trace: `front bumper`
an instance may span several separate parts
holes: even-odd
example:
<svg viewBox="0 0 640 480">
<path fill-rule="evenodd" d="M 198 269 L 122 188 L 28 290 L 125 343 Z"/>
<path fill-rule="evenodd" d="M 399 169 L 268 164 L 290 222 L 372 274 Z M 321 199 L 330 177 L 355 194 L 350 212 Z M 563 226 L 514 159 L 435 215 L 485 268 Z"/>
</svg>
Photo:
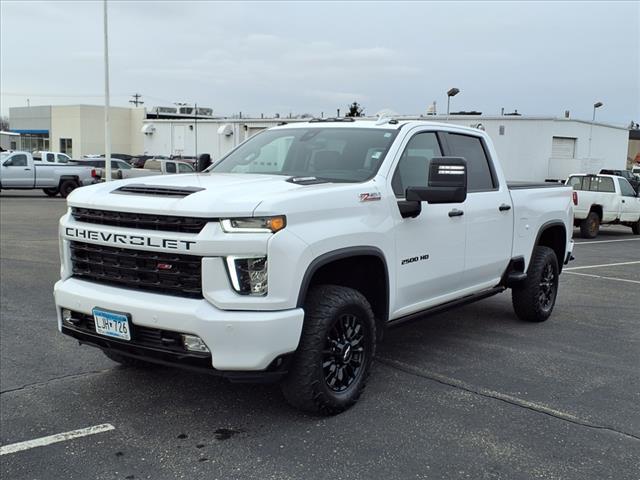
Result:
<svg viewBox="0 0 640 480">
<path fill-rule="evenodd" d="M 130 314 L 131 322 L 138 326 L 196 335 L 204 341 L 211 353 L 211 366 L 218 371 L 263 371 L 278 357 L 293 352 L 297 348 L 302 328 L 304 313 L 302 309 L 294 309 L 275 311 L 222 311 L 203 299 L 192 299 L 123 289 L 76 279 L 70 278 L 56 282 L 54 289 L 59 331 L 71 335 L 71 330 L 62 326 L 61 312 L 64 308 L 90 315 L 94 307 Z M 109 346 L 104 345 L 110 338 L 98 336 L 94 339 L 85 338 L 83 342 L 104 348 L 118 348 L 120 342 L 111 341 Z"/>
</svg>

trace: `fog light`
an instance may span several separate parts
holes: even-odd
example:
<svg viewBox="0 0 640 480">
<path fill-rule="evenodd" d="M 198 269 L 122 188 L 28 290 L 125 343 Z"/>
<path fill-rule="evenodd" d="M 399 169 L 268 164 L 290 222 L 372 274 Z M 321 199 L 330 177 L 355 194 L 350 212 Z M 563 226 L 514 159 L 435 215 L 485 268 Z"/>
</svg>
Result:
<svg viewBox="0 0 640 480">
<path fill-rule="evenodd" d="M 74 325 L 72 313 L 69 309 L 62 309 L 61 316 L 62 314 L 62 321 L 67 324 L 70 325 Z"/>
<path fill-rule="evenodd" d="M 192 335 L 183 334 L 182 339 L 185 349 L 192 351 L 204 353 L 209 353 L 209 349 L 205 344 L 198 336 Z"/>
</svg>

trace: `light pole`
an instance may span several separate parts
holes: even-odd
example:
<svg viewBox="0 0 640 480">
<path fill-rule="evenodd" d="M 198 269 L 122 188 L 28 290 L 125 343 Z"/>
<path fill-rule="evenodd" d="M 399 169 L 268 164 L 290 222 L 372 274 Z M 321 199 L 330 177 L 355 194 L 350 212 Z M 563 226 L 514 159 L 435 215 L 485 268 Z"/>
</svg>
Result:
<svg viewBox="0 0 640 480">
<path fill-rule="evenodd" d="M 103 4 L 104 8 L 103 16 L 104 24 L 104 59 L 105 81 L 105 105 L 104 112 L 105 134 L 105 181 L 111 181 L 111 144 L 110 119 L 110 103 L 109 80 L 108 40 L 108 28 L 107 5 L 107 0 L 104 0 Z"/>
<path fill-rule="evenodd" d="M 451 88 L 451 89 L 447 91 L 447 120 L 448 122 L 450 111 L 450 99 L 458 94 L 461 91 L 457 88 Z"/>
<path fill-rule="evenodd" d="M 592 123 L 591 121 L 590 128 L 589 138 L 588 153 L 588 158 L 591 158 L 592 133 L 593 129 L 593 124 L 595 121 L 596 110 L 604 105 L 602 102 L 598 101 L 598 102 L 594 103 L 593 108 Z"/>
</svg>

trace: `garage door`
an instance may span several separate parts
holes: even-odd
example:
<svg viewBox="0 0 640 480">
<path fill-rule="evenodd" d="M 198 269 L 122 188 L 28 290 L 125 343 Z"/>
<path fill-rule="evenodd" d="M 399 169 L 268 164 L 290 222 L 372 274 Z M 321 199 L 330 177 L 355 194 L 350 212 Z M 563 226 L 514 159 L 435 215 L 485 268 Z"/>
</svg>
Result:
<svg viewBox="0 0 640 480">
<path fill-rule="evenodd" d="M 554 136 L 552 140 L 552 158 L 575 158 L 575 154 L 576 138 L 564 137 L 556 137 Z"/>
</svg>

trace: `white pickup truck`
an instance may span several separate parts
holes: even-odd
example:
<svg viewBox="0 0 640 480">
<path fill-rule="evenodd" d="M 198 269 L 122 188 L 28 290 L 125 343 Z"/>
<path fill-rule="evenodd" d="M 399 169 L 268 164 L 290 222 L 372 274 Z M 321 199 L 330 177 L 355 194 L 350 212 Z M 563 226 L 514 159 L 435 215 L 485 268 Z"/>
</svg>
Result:
<svg viewBox="0 0 640 480">
<path fill-rule="evenodd" d="M 63 164 L 72 163 L 75 161 L 71 157 L 66 154 L 58 152 L 44 151 L 37 151 L 32 154 L 35 162 Z"/>
<path fill-rule="evenodd" d="M 64 199 L 77 187 L 96 183 L 98 179 L 95 169 L 70 163 L 49 163 L 41 161 L 34 161 L 31 153 L 20 151 L 0 153 L 0 189 L 6 190 L 13 189 L 42 189 L 47 195 L 52 197 L 60 194 Z"/>
<path fill-rule="evenodd" d="M 601 224 L 621 224 L 632 228 L 633 234 L 640 235 L 640 198 L 629 182 L 621 176 L 601 174 L 597 175 L 587 174 L 575 174 L 568 178 L 566 184 L 574 188 L 574 226 L 580 227 L 581 237 L 591 239 L 597 236 Z"/>
<path fill-rule="evenodd" d="M 560 184 L 507 184 L 490 138 L 478 129 L 420 121 L 328 119 L 278 126 L 255 135 L 202 173 L 117 181 L 78 190 L 68 199 L 69 211 L 60 220 L 62 274 L 54 289 L 60 332 L 102 350 L 109 358 L 124 364 L 168 364 L 224 376 L 235 381 L 279 380 L 289 403 L 303 410 L 334 415 L 355 403 L 365 387 L 377 344 L 386 328 L 511 289 L 515 314 L 524 321 L 541 322 L 550 317 L 555 304 L 561 269 L 572 257 L 572 189 Z"/>
</svg>

